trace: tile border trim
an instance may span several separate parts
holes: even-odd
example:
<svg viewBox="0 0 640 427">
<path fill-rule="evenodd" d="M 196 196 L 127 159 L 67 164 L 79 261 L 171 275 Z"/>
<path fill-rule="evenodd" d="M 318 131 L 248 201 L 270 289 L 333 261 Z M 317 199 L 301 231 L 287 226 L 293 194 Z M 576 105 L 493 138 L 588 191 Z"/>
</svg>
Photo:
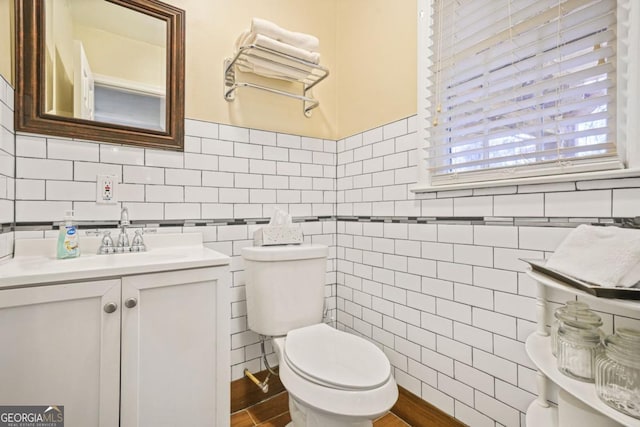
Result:
<svg viewBox="0 0 640 427">
<path fill-rule="evenodd" d="M 328 221 L 345 222 L 377 223 L 412 224 L 483 225 L 498 226 L 567 227 L 574 228 L 582 224 L 588 224 L 606 226 L 612 225 L 627 228 L 640 228 L 640 217 L 630 218 L 569 218 L 523 217 L 426 217 L 374 216 L 340 216 L 293 217 L 293 223 L 324 222 Z M 132 227 L 156 228 L 175 227 L 194 227 L 244 225 L 263 225 L 269 223 L 270 218 L 229 218 L 225 219 L 203 220 L 131 220 Z M 61 222 L 19 222 L 14 224 L 0 224 L 0 233 L 27 231 L 43 231 L 56 229 Z M 78 228 L 83 229 L 108 228 L 118 228 L 118 220 L 97 221 L 79 221 Z"/>
</svg>

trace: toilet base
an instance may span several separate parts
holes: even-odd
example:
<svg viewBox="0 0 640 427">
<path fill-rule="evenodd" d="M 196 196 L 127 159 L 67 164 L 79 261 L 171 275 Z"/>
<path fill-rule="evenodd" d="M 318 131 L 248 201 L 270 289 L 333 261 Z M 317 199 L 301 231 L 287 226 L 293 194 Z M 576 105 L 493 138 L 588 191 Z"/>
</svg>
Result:
<svg viewBox="0 0 640 427">
<path fill-rule="evenodd" d="M 289 399 L 289 409 L 292 422 L 285 427 L 373 427 L 372 420 L 353 420 L 353 418 L 343 417 L 338 415 L 328 414 L 310 408 L 296 400 L 290 394 Z"/>
</svg>

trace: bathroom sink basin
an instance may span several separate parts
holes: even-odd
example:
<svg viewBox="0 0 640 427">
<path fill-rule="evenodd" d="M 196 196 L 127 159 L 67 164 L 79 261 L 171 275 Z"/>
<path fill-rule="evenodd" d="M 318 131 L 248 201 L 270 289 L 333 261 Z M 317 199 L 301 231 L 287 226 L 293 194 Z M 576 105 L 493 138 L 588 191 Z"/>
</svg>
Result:
<svg viewBox="0 0 640 427">
<path fill-rule="evenodd" d="M 55 259 L 55 239 L 37 239 L 15 240 L 15 258 L 0 267 L 0 288 L 26 286 L 42 283 L 95 279 L 133 274 L 138 274 L 222 265 L 229 264 L 229 257 L 203 246 L 201 233 L 189 233 L 187 234 L 165 234 L 150 236 L 147 240 L 148 251 L 100 255 L 96 254 L 99 242 L 97 237 L 88 237 L 81 239 L 81 257 L 69 259 Z"/>
</svg>

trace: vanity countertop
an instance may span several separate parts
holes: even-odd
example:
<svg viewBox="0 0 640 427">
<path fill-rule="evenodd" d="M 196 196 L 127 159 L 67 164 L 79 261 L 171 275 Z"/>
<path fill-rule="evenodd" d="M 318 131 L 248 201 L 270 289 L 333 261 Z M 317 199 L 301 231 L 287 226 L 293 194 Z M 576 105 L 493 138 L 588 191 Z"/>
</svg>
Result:
<svg viewBox="0 0 640 427">
<path fill-rule="evenodd" d="M 112 277 L 227 265 L 230 261 L 230 257 L 203 246 L 201 233 L 185 233 L 183 234 L 169 234 L 145 235 L 145 241 L 148 248 L 147 252 L 101 255 L 96 255 L 100 237 L 82 237 L 80 241 L 82 253 L 78 258 L 58 260 L 55 256 L 56 239 L 34 239 L 16 240 L 14 259 L 0 265 L 0 289 L 13 288 L 38 285 L 45 283 L 55 283 L 85 280 L 94 280 Z"/>
</svg>

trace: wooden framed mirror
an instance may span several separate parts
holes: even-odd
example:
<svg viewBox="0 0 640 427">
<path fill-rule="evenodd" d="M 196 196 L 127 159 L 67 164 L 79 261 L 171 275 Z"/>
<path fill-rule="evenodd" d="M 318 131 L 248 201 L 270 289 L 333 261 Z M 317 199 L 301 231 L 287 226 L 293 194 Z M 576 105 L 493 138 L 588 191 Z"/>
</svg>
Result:
<svg viewBox="0 0 640 427">
<path fill-rule="evenodd" d="M 15 0 L 16 28 L 16 72 L 15 129 L 19 131 L 80 139 L 182 151 L 184 136 L 184 56 L 185 48 L 184 11 L 156 0 Z"/>
</svg>

